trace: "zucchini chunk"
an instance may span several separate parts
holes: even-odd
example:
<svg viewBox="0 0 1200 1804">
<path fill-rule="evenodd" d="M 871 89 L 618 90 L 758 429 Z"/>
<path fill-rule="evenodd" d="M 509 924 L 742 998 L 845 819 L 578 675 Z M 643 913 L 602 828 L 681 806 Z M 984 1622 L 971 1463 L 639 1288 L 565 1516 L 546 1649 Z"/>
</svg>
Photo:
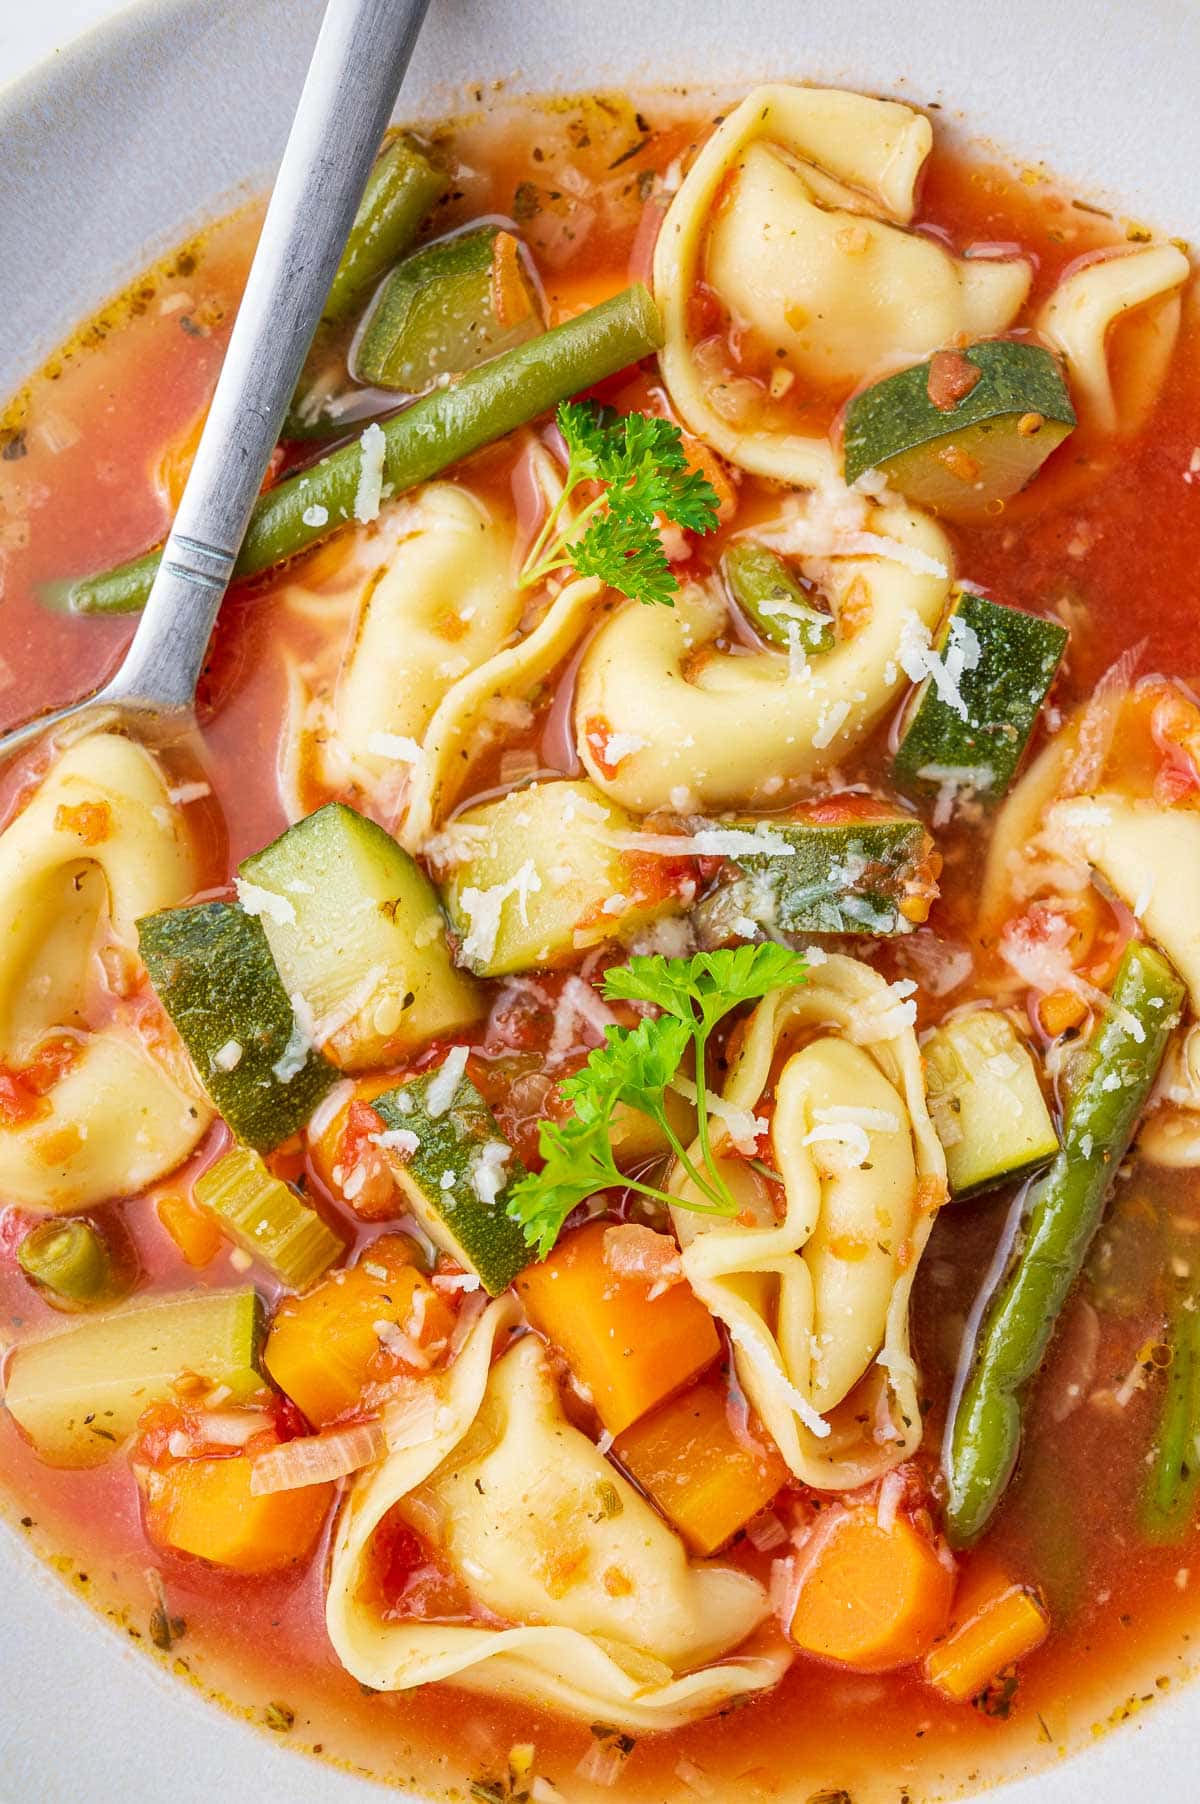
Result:
<svg viewBox="0 0 1200 1804">
<path fill-rule="evenodd" d="M 951 793 L 968 794 L 989 804 L 999 801 L 1010 787 L 1066 648 L 1068 633 L 1062 625 L 964 592 L 959 594 L 937 638 L 936 649 L 946 674 L 943 694 L 930 676 L 919 685 L 907 709 L 893 766 L 898 787 L 914 797 L 932 797 L 951 785 Z"/>
<path fill-rule="evenodd" d="M 473 982 L 452 966 L 436 892 L 414 861 L 383 828 L 341 803 L 329 803 L 239 865 L 242 898 L 259 908 L 263 930 L 287 992 L 301 995 L 323 1032 L 320 1040 L 338 1065 L 350 1071 L 380 1066 L 436 1037 L 449 1036 L 478 1018 L 486 1004 Z"/>
<path fill-rule="evenodd" d="M 103 1463 L 132 1432 L 142 1411 L 152 1403 L 169 1400 L 174 1384 L 185 1372 L 229 1390 L 234 1401 L 244 1401 L 264 1388 L 257 1364 L 262 1325 L 258 1297 L 252 1288 L 174 1293 L 135 1303 L 63 1331 L 15 1348 L 4 1400 L 15 1421 L 45 1461 L 59 1466 L 84 1467 Z"/>
<path fill-rule="evenodd" d="M 862 391 L 848 405 L 844 429 L 844 478 L 851 485 L 868 470 L 877 470 L 908 499 L 953 519 L 969 519 L 991 512 L 1023 488 L 1077 423 L 1063 375 L 1053 354 L 1037 345 L 1008 339 L 984 340 L 961 351 L 941 351 L 928 361 L 902 370 Z"/>
<path fill-rule="evenodd" d="M 314 1210 L 304 1203 L 293 1188 L 268 1170 L 259 1154 L 248 1147 L 236 1147 L 225 1154 L 201 1175 L 194 1185 L 195 1200 L 218 1217 L 221 1227 L 242 1249 L 263 1263 L 289 1290 L 303 1291 L 324 1273 L 345 1250 L 340 1239 Z"/>
<path fill-rule="evenodd" d="M 945 1151 L 950 1192 L 958 1199 L 1022 1176 L 1051 1160 L 1059 1150 L 1058 1138 L 1031 1056 L 1005 1015 L 990 1009 L 955 1017 L 934 1030 L 922 1044 L 930 1114 Z"/>
<path fill-rule="evenodd" d="M 532 785 L 458 815 L 450 829 L 471 848 L 444 891 L 448 916 L 460 940 L 459 961 L 483 977 L 554 966 L 574 959 L 580 951 L 608 940 L 626 940 L 660 915 L 681 912 L 692 866 L 685 860 L 640 856 L 612 845 L 613 835 L 637 833 L 638 819 L 605 799 L 587 780 L 564 780 Z"/>
<path fill-rule="evenodd" d="M 760 637 L 769 644 L 788 650 L 793 644 L 806 653 L 819 654 L 831 649 L 835 640 L 834 624 L 827 610 L 817 608 L 784 559 L 769 548 L 747 540 L 736 540 L 727 548 L 722 563 L 723 574 L 735 601 Z"/>
<path fill-rule="evenodd" d="M 435 1244 L 477 1277 L 490 1296 L 499 1295 L 537 1254 L 526 1244 L 521 1228 L 505 1214 L 511 1185 L 524 1175 L 524 1168 L 501 1133 L 492 1111 L 465 1072 L 465 1048 L 455 1048 L 439 1068 L 377 1097 L 373 1105 L 395 1141 L 383 1144 L 388 1160 L 411 1208 Z"/>
<path fill-rule="evenodd" d="M 382 286 L 363 329 L 352 360 L 355 378 L 381 388 L 415 394 L 426 391 L 440 376 L 463 374 L 543 331 L 542 304 L 517 237 L 498 226 L 490 225 L 439 240 L 400 262 Z"/>
<path fill-rule="evenodd" d="M 744 832 L 767 826 L 771 840 L 784 840 L 792 849 L 792 855 L 738 853 L 732 863 L 733 876 L 700 902 L 693 915 L 703 942 L 710 945 L 752 936 L 755 930 L 775 929 L 791 933 L 868 934 L 881 937 L 903 934 L 925 919 L 937 890 L 934 842 L 921 821 L 905 814 L 837 821 L 773 819 L 729 823 Z"/>
<path fill-rule="evenodd" d="M 260 1151 L 271 1150 L 307 1121 L 319 1101 L 338 1080 L 338 1071 L 311 1046 L 277 971 L 261 922 L 234 903 L 215 901 L 144 917 L 138 924 L 139 947 L 152 984 L 188 1050 L 203 1086 L 237 1138 Z"/>
</svg>

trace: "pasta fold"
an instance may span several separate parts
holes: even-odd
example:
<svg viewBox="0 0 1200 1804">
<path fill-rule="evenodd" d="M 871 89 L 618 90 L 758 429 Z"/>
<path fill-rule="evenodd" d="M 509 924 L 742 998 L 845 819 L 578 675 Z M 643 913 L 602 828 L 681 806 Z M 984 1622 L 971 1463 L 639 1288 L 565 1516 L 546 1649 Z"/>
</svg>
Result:
<svg viewBox="0 0 1200 1804">
<path fill-rule="evenodd" d="M 182 1058 L 175 1059 L 156 1018 L 157 1047 L 140 1031 L 136 1010 L 114 1006 L 104 984 L 97 954 L 104 930 L 123 947 L 134 947 L 137 917 L 181 901 L 196 887 L 196 874 L 188 834 L 154 761 L 143 749 L 114 733 L 95 733 L 72 744 L 57 760 L 27 806 L 0 838 L 0 1060 L 17 1070 L 33 1061 L 49 1039 L 67 1039 L 70 1061 L 31 1119 L 0 1125 L 0 1193 L 12 1202 L 55 1210 L 81 1207 L 137 1191 L 185 1159 L 212 1120 L 211 1107 L 195 1088 Z"/>
<path fill-rule="evenodd" d="M 801 393 L 839 400 L 887 361 L 916 361 L 965 333 L 971 338 L 1001 332 L 1012 323 L 1028 292 L 1031 271 L 1026 261 L 957 258 L 934 240 L 902 230 L 913 218 L 916 183 L 933 141 L 925 117 L 901 104 L 839 90 L 772 84 L 755 89 L 730 113 L 696 158 L 667 212 L 654 254 L 654 285 L 667 337 L 659 358 L 673 405 L 686 426 L 735 463 L 756 473 L 809 487 L 836 475 L 835 454 L 825 435 L 772 424 L 768 411 L 739 421 L 720 383 L 707 383 L 688 321 L 697 282 L 704 282 L 740 326 L 752 326 L 771 355 L 783 355 Z"/>
<path fill-rule="evenodd" d="M 726 624 L 726 604 L 715 588 L 691 585 L 670 610 L 627 603 L 596 633 L 581 664 L 575 703 L 575 730 L 580 756 L 596 786 L 623 806 L 644 812 L 683 804 L 680 810 L 780 804 L 794 797 L 812 775 L 835 763 L 869 732 L 907 683 L 901 653 L 912 633 L 925 645 L 950 596 L 953 555 L 947 538 L 931 519 L 903 505 L 862 509 L 868 531 L 829 536 L 824 524 L 822 495 L 796 496 L 785 503 L 778 533 L 755 531 L 764 542 L 796 543 L 806 522 L 816 529 L 808 542 L 828 553 L 805 566 L 823 587 L 839 626 L 838 643 L 809 662 L 779 651 L 721 653 L 714 644 Z"/>
<path fill-rule="evenodd" d="M 766 1594 L 756 1581 L 716 1563 L 689 1562 L 681 1542 L 617 1470 L 565 1416 L 541 1343 L 527 1335 L 492 1359 L 518 1317 L 512 1299 L 500 1299 L 481 1316 L 455 1364 L 437 1380 L 439 1403 L 425 1437 L 392 1452 L 354 1484 L 338 1524 L 327 1601 L 327 1627 L 338 1658 L 362 1684 L 394 1691 L 439 1681 L 635 1731 L 676 1726 L 779 1681 L 790 1656 L 774 1636 L 731 1660 L 723 1657 L 742 1645 L 769 1613 Z M 382 1618 L 365 1595 L 372 1538 L 384 1516 L 396 1506 L 416 1528 L 436 1531 L 441 1554 L 480 1608 L 513 1627 Z"/>
<path fill-rule="evenodd" d="M 1107 434 L 1135 431 L 1156 401 L 1175 345 L 1181 318 L 1181 289 L 1191 273 L 1187 256 L 1173 244 L 1152 244 L 1101 257 L 1082 264 L 1061 280 L 1037 315 L 1037 331 L 1065 358 L 1077 408 L 1092 426 Z M 1121 355 L 1115 358 L 1111 333 L 1120 325 Z"/>
<path fill-rule="evenodd" d="M 804 987 L 767 996 L 751 1017 L 723 1092 L 725 1132 L 731 1118 L 756 1136 L 761 1130 L 753 1113 L 773 1089 L 775 1101 L 765 1162 L 780 1175 L 783 1194 L 744 1160 L 724 1155 L 722 1169 L 742 1209 L 736 1221 L 677 1208 L 673 1215 L 686 1275 L 695 1293 L 729 1330 L 742 1387 L 797 1479 L 821 1490 L 851 1489 L 868 1483 L 911 1454 L 921 1441 L 921 1415 L 909 1343 L 908 1312 L 913 1278 L 946 1186 L 944 1154 L 928 1113 L 912 1008 L 867 964 L 831 955 L 812 969 Z M 671 1188 L 686 1197 L 689 1181 L 677 1172 Z"/>
</svg>

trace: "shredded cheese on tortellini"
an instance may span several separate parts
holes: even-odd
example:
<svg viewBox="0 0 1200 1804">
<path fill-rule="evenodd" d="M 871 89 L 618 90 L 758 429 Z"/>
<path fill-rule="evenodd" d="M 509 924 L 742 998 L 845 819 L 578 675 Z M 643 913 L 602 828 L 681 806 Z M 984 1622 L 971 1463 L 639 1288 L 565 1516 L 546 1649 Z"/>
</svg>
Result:
<svg viewBox="0 0 1200 1804">
<path fill-rule="evenodd" d="M 436 1680 L 633 1731 L 672 1728 L 778 1682 L 791 1656 L 773 1634 L 729 1660 L 770 1614 L 767 1593 L 754 1579 L 716 1562 L 691 1562 L 676 1534 L 564 1414 L 542 1345 L 528 1336 L 494 1357 L 519 1315 L 508 1297 L 488 1307 L 448 1375 L 428 1381 L 442 1399 L 426 1429 L 357 1480 L 344 1507 L 334 1544 L 326 1621 L 335 1652 L 356 1680 L 377 1690 L 400 1691 Z M 481 1608 L 511 1627 L 382 1618 L 368 1598 L 371 1541 L 383 1517 L 396 1505 L 415 1527 L 434 1527 L 440 1556 Z"/>
<path fill-rule="evenodd" d="M 743 1211 L 736 1222 L 679 1208 L 673 1212 L 686 1276 L 696 1294 L 729 1331 L 743 1388 L 796 1478 L 821 1490 L 853 1489 L 875 1479 L 915 1451 L 921 1439 L 921 1415 L 909 1343 L 908 1308 L 915 1271 L 945 1189 L 945 1156 L 928 1114 L 911 1002 L 864 963 L 835 954 L 815 967 L 804 987 L 768 996 L 754 1012 L 722 1095 L 727 1104 L 754 1111 L 774 1079 L 775 1102 L 765 1163 L 781 1177 L 785 1201 L 778 1215 L 768 1179 L 744 1160 L 724 1158 L 723 1173 Z M 678 1173 L 671 1187 L 681 1196 L 689 1194 L 689 1181 Z"/>
</svg>

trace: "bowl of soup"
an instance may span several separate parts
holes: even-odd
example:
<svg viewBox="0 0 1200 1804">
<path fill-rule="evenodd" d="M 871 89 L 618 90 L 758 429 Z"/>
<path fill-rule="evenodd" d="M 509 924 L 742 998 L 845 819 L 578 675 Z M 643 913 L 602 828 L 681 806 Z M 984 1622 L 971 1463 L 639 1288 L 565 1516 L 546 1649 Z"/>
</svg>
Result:
<svg viewBox="0 0 1200 1804">
<path fill-rule="evenodd" d="M 819 12 L 759 6 L 732 53 L 720 20 L 677 7 L 458 17 L 436 3 L 271 457 L 187 729 L 149 743 L 115 713 L 45 736 L 0 771 L 0 1439 L 14 1658 L 4 1712 L 21 1797 L 293 1794 L 347 1800 L 378 1780 L 407 1798 L 927 1804 L 1000 1785 L 1013 1800 L 1192 1794 L 1200 1414 L 1199 720 L 1190 514 L 1200 508 L 1192 189 L 1163 113 L 1200 51 L 1193 22 L 1016 7 L 1001 45 L 983 12 L 929 7 L 919 39 L 876 8 L 839 34 Z M 7 90 L 2 205 L 16 288 L 0 369 L 1 729 L 88 693 L 128 644 L 195 452 L 320 9 L 291 1 L 217 17 L 190 3 L 135 7 Z"/>
</svg>

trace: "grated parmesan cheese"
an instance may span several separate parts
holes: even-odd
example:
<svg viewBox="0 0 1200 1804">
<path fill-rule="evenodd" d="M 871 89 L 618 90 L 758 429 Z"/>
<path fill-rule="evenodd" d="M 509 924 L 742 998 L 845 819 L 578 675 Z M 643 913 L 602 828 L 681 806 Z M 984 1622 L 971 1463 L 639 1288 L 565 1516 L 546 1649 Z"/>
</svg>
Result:
<svg viewBox="0 0 1200 1804">
<path fill-rule="evenodd" d="M 542 883 L 533 859 L 528 859 L 511 879 L 483 890 L 473 887 L 465 887 L 459 899 L 459 906 L 472 924 L 462 943 L 462 955 L 465 961 L 486 964 L 493 955 L 500 928 L 504 903 L 511 897 L 516 897 L 522 921 L 528 927 L 528 896 L 543 889 Z"/>
<path fill-rule="evenodd" d="M 235 1069 L 243 1057 L 243 1046 L 235 1039 L 230 1039 L 221 1046 L 214 1056 L 213 1061 L 216 1068 L 224 1072 L 229 1072 Z"/>
<path fill-rule="evenodd" d="M 367 1136 L 369 1142 L 383 1150 L 393 1150 L 411 1156 L 419 1150 L 420 1140 L 413 1130 L 402 1128 L 384 1130 Z"/>
<path fill-rule="evenodd" d="M 427 1086 L 425 1101 L 427 1114 L 435 1120 L 448 1112 L 466 1069 L 469 1051 L 466 1046 L 456 1045 L 450 1051 Z"/>
<path fill-rule="evenodd" d="M 482 1204 L 489 1208 L 494 1206 L 507 1181 L 507 1167 L 512 1155 L 512 1148 L 504 1140 L 491 1140 L 482 1144 L 473 1155 L 470 1168 L 470 1179 L 473 1190 Z"/>
<path fill-rule="evenodd" d="M 246 913 L 253 916 L 265 916 L 280 925 L 294 925 L 297 917 L 294 906 L 288 898 L 251 882 L 239 876 L 234 881 L 240 905 Z"/>
<path fill-rule="evenodd" d="M 371 755 L 403 763 L 417 764 L 423 755 L 421 746 L 411 737 L 374 730 L 367 739 L 367 750 Z"/>
<path fill-rule="evenodd" d="M 301 516 L 302 523 L 310 528 L 319 529 L 328 523 L 329 516 L 328 511 L 324 506 L 318 503 L 313 503 L 305 508 Z"/>
<path fill-rule="evenodd" d="M 272 1067 L 273 1074 L 280 1083 L 287 1084 L 303 1069 L 315 1044 L 312 1013 L 303 997 L 297 992 L 288 996 L 293 1012 L 293 1022 L 288 1041 L 283 1051 Z"/>
<path fill-rule="evenodd" d="M 367 524 L 378 518 L 382 497 L 386 438 L 378 422 L 372 422 L 364 431 L 360 440 L 360 469 L 353 510 L 355 518 L 362 524 Z"/>
</svg>

